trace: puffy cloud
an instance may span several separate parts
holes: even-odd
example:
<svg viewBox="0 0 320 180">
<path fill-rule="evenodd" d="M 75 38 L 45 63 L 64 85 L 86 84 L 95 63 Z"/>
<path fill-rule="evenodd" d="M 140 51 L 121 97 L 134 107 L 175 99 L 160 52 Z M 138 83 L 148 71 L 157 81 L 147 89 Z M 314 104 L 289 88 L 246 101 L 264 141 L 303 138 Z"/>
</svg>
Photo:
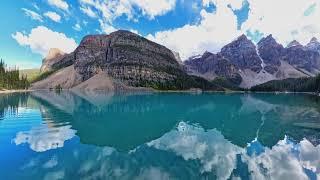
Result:
<svg viewBox="0 0 320 180">
<path fill-rule="evenodd" d="M 229 6 L 238 8 L 240 8 L 230 1 L 225 1 L 219 0 L 221 1 L 210 2 L 212 1 L 204 2 L 203 1 L 203 5 L 206 6 L 211 3 L 215 3 L 216 9 L 213 13 L 202 10 L 201 13 L 201 19 L 199 23 L 194 25 L 188 24 L 182 27 L 170 30 L 163 31 L 157 32 L 153 35 L 150 34 L 146 37 L 154 41 L 164 45 L 173 50 L 179 52 L 183 60 L 193 55 L 202 54 L 205 50 L 209 51 L 216 52 L 220 50 L 222 46 L 239 36 L 241 32 L 237 28 L 237 18 Z"/>
<path fill-rule="evenodd" d="M 142 11 L 142 14 L 146 16 L 150 19 L 154 19 L 157 16 L 163 15 L 168 12 L 174 9 L 176 4 L 176 0 L 160 0 L 156 1 L 142 0 L 138 1 L 134 0 L 113 0 L 109 1 L 93 0 L 80 0 L 81 5 L 80 10 L 90 17 L 97 17 L 99 13 L 102 17 L 99 17 L 100 27 L 103 32 L 110 32 L 115 29 L 112 24 L 113 20 L 120 16 L 125 15 L 128 20 L 139 21 L 137 20 L 141 15 L 137 13 Z"/>
<path fill-rule="evenodd" d="M 243 31 L 248 31 L 252 33 L 259 32 L 265 35 L 272 34 L 278 41 L 284 45 L 291 41 L 295 39 L 304 44 L 306 44 L 312 37 L 316 37 L 320 38 L 320 25 L 318 22 L 320 18 L 320 2 L 317 0 L 280 0 L 282 1 L 274 0 L 248 0 L 250 9 L 247 21 L 243 23 L 242 27 Z"/>
<path fill-rule="evenodd" d="M 142 10 L 143 14 L 148 16 L 152 19 L 156 16 L 162 15 L 170 11 L 175 8 L 176 0 L 156 0 L 158 1 L 142 0 L 136 1 L 132 0 L 131 2 L 132 4 L 137 6 Z"/>
<path fill-rule="evenodd" d="M 244 0 L 202 0 L 202 4 L 204 9 L 214 4 L 215 8 L 214 12 L 201 11 L 201 19 L 197 25 L 187 24 L 178 28 L 157 32 L 147 36 L 151 40 L 155 41 L 166 46 L 171 49 L 180 53 L 183 60 L 193 55 L 202 54 L 205 50 L 216 52 L 220 50 L 222 46 L 228 43 L 244 32 L 250 35 L 252 39 L 259 40 L 261 34 L 264 36 L 271 34 L 282 44 L 285 45 L 295 39 L 305 45 L 313 37 L 320 39 L 320 24 L 316 22 L 320 19 L 320 2 L 317 0 L 308 0 L 304 1 L 296 0 L 285 0 L 281 1 L 273 0 L 248 0 L 249 8 L 248 18 L 241 26 L 239 30 L 237 26 L 237 17 L 234 13 L 234 10 L 238 10 L 242 8 L 244 4 Z"/>
<path fill-rule="evenodd" d="M 236 10 L 241 8 L 243 4 L 243 0 L 202 0 L 202 2 L 203 6 L 207 7 L 211 4 L 216 5 L 226 5 L 230 6 L 233 10 Z"/>
<path fill-rule="evenodd" d="M 69 5 L 63 0 L 48 0 L 48 3 L 51 5 L 63 10 L 68 11 Z"/>
<path fill-rule="evenodd" d="M 50 11 L 49 11 L 45 13 L 44 12 L 44 16 L 45 16 L 56 22 L 60 22 L 61 18 L 62 17 L 58 14 L 54 12 Z"/>
<path fill-rule="evenodd" d="M 72 28 L 77 31 L 81 31 L 81 27 L 79 23 L 76 23 Z"/>
<path fill-rule="evenodd" d="M 23 46 L 28 46 L 35 53 L 41 54 L 44 58 L 48 52 L 51 48 L 57 48 L 67 53 L 69 53 L 73 51 L 77 46 L 77 44 L 74 39 L 70 38 L 68 38 L 65 34 L 53 31 L 43 26 L 39 26 L 37 27 L 32 29 L 29 35 L 22 32 L 17 32 L 14 34 L 12 34 L 12 36 L 19 44 Z"/>
<path fill-rule="evenodd" d="M 24 11 L 25 15 L 30 17 L 34 20 L 39 20 L 37 21 L 43 22 L 42 17 L 42 16 L 35 12 L 31 10 L 24 8 L 21 9 Z"/>
</svg>

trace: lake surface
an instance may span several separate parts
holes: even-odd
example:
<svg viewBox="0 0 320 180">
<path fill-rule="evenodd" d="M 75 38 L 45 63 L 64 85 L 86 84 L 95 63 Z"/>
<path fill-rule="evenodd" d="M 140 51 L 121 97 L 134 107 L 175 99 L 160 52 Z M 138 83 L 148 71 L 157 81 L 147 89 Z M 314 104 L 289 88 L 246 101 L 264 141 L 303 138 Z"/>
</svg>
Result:
<svg viewBox="0 0 320 180">
<path fill-rule="evenodd" d="M 0 95 L 0 180 L 27 180 L 84 179 L 224 179 L 315 179 L 320 178 L 320 100 L 314 96 L 298 94 L 243 94 L 205 93 L 201 94 L 179 93 L 125 94 L 50 92 L 34 92 L 27 93 Z"/>
</svg>

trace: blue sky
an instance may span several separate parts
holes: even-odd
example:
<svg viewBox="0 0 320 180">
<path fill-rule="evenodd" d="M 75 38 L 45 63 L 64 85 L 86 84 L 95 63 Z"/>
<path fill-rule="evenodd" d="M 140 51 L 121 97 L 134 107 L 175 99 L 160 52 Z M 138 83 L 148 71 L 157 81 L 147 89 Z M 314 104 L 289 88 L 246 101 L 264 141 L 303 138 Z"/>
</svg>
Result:
<svg viewBox="0 0 320 180">
<path fill-rule="evenodd" d="M 216 52 L 220 50 L 222 46 L 231 41 L 240 35 L 245 34 L 255 42 L 264 36 L 271 34 L 284 45 L 292 40 L 296 39 L 305 44 L 313 37 L 320 37 L 320 26 L 316 19 L 320 19 L 319 0 L 313 0 L 265 0 L 143 0 L 23 0 L 18 0 L 14 2 L 9 0 L 4 0 L 1 5 L 0 38 L 0 56 L 10 65 L 17 65 L 21 68 L 40 67 L 42 59 L 50 48 L 58 48 L 68 53 L 72 51 L 80 42 L 83 36 L 88 34 L 109 33 L 118 29 L 127 29 L 166 46 L 171 49 L 180 53 L 183 60 L 192 55 L 201 54 L 206 50 Z"/>
</svg>

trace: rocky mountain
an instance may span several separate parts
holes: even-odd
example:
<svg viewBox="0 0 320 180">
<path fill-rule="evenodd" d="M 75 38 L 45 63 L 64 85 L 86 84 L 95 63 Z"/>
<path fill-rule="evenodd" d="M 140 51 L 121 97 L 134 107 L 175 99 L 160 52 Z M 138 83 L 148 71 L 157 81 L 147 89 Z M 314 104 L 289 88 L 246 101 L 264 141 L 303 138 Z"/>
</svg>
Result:
<svg viewBox="0 0 320 180">
<path fill-rule="evenodd" d="M 320 60 L 320 56 L 318 52 L 305 48 L 305 47 L 298 43 L 294 43 L 297 44 L 293 46 L 291 42 L 285 50 L 285 53 L 283 54 L 282 59 L 301 71 L 310 76 L 313 76 L 319 73 L 320 65 L 319 67 Z"/>
<path fill-rule="evenodd" d="M 260 72 L 262 68 L 261 65 L 261 60 L 258 54 L 257 53 L 256 47 L 253 42 L 248 39 L 245 35 L 242 35 L 234 41 L 229 44 L 228 44 L 222 48 L 220 54 L 224 57 L 230 60 L 230 62 L 236 66 L 241 69 L 249 69 L 253 71 L 254 72 Z"/>
<path fill-rule="evenodd" d="M 242 79 L 241 78 L 240 74 L 238 73 L 239 69 L 228 60 L 219 54 L 214 54 L 209 52 L 205 52 L 202 56 L 194 57 L 189 59 L 184 62 L 187 72 L 190 74 L 198 76 L 205 78 L 209 80 L 213 80 L 217 77 L 224 77 L 228 80 L 236 85 L 240 84 Z"/>
<path fill-rule="evenodd" d="M 247 88 L 273 80 L 291 78 L 308 77 L 317 75 L 320 71 L 320 55 L 317 49 L 319 43 L 314 37 L 307 46 L 302 46 L 298 41 L 293 41 L 285 48 L 280 44 L 270 35 L 261 39 L 256 45 L 244 35 L 240 35 L 237 39 L 223 47 L 219 53 L 215 54 L 211 54 L 207 52 L 203 55 L 195 58 L 191 58 L 184 63 L 188 73 L 206 78 L 206 79 L 211 80 L 217 77 L 222 77 L 228 79 L 236 79 L 234 82 L 240 85 L 240 87 Z M 217 64 L 218 61 L 221 64 Z"/>
<path fill-rule="evenodd" d="M 273 35 L 270 35 L 266 37 L 261 39 L 257 45 L 258 45 L 258 51 L 261 58 L 262 59 L 263 59 L 264 66 L 264 70 L 269 73 L 272 74 L 273 74 L 278 71 L 279 68 L 281 64 L 281 57 L 285 50 L 283 46 L 281 44 L 277 43 L 275 39 L 271 36 Z"/>
<path fill-rule="evenodd" d="M 319 52 L 320 54 L 320 42 L 316 39 L 318 38 L 313 37 L 310 41 L 306 46 L 305 48 L 312 51 Z"/>
<path fill-rule="evenodd" d="M 303 44 L 302 46 L 298 41 L 294 40 L 290 42 L 287 46 L 287 48 L 293 48 L 291 47 L 299 48 L 303 48 Z"/>
<path fill-rule="evenodd" d="M 32 85 L 33 89 L 42 89 L 53 88 L 57 86 L 64 88 L 95 89 L 108 89 L 112 90 L 121 89 L 130 89 L 133 87 L 145 87 L 157 89 L 187 89 L 191 88 L 212 89 L 221 89 L 220 85 L 216 85 L 214 80 L 218 77 L 226 80 L 236 86 L 247 88 L 273 80 L 279 80 L 289 78 L 312 77 L 320 73 L 320 44 L 316 38 L 312 38 L 306 46 L 301 45 L 298 41 L 292 41 L 286 48 L 280 44 L 270 35 L 261 39 L 256 45 L 244 35 L 242 35 L 230 43 L 226 45 L 216 54 L 206 52 L 202 55 L 192 57 L 184 62 L 182 62 L 177 52 L 174 52 L 161 45 L 157 44 L 131 32 L 120 30 L 107 35 L 91 35 L 84 37 L 80 44 L 73 53 L 66 54 L 56 49 L 50 50 L 48 56 L 43 60 L 43 64 L 41 68 L 41 72 L 51 72 L 49 77 Z"/>
<path fill-rule="evenodd" d="M 32 84 L 32 89 L 46 89 L 55 87 L 91 90 L 105 90 L 130 89 L 134 87 L 144 87 L 158 89 L 185 89 L 196 88 L 216 90 L 222 89 L 202 78 L 188 75 L 184 70 L 182 66 L 177 59 L 177 55 L 165 47 L 148 40 L 136 34 L 126 31 L 120 30 L 107 35 L 89 35 L 83 38 L 80 44 L 75 51 L 57 60 L 44 61 L 44 67 L 51 67 L 46 69 L 51 69 L 56 72 L 43 80 Z"/>
<path fill-rule="evenodd" d="M 56 48 L 51 48 L 48 53 L 46 57 L 43 59 L 41 69 L 40 67 L 41 72 L 45 72 L 50 71 L 52 70 L 52 66 L 66 56 L 66 53 L 65 53 L 60 50 Z"/>
</svg>

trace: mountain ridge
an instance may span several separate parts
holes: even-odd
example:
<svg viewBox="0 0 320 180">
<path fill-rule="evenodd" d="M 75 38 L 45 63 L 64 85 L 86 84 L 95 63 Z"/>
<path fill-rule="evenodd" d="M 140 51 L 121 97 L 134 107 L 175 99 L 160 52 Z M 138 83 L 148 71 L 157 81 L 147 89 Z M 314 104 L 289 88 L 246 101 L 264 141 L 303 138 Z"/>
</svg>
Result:
<svg viewBox="0 0 320 180">
<path fill-rule="evenodd" d="M 231 66 L 227 63 L 231 63 L 239 71 L 231 73 L 241 75 L 241 80 L 240 87 L 247 88 L 273 80 L 277 80 L 289 78 L 312 77 L 318 74 L 320 69 L 319 62 L 320 64 L 320 54 L 318 51 L 318 44 L 320 50 L 320 44 L 316 38 L 312 38 L 307 46 L 302 46 L 299 42 L 294 40 L 285 47 L 278 43 L 271 34 L 261 39 L 256 45 L 244 35 L 241 35 L 230 43 L 221 48 L 221 51 L 210 56 L 219 55 L 226 60 L 225 66 Z M 193 57 L 185 61 L 185 65 L 188 72 L 205 78 L 211 76 L 214 69 L 210 68 L 205 71 L 199 71 L 200 63 L 202 67 L 204 66 L 211 67 L 210 62 L 207 62 L 206 58 L 198 57 L 193 58 Z M 230 73 L 224 75 L 221 73 L 223 78 L 229 79 Z M 207 78 L 208 80 L 212 80 L 212 78 Z"/>
<path fill-rule="evenodd" d="M 32 85 L 31 89 L 48 89 L 58 87 L 65 89 L 70 89 L 80 87 L 85 90 L 126 89 L 132 89 L 136 87 L 140 87 L 164 90 L 186 90 L 192 88 L 197 88 L 211 90 L 223 90 L 222 88 L 199 77 L 188 75 L 184 70 L 175 53 L 164 46 L 158 44 L 138 35 L 128 31 L 120 30 L 106 35 L 89 35 L 84 37 L 78 47 L 71 53 L 62 58 L 58 61 L 52 64 L 50 68 L 57 71 L 42 81 L 36 82 Z M 104 86 L 98 83 L 99 80 L 106 85 Z M 87 81 L 87 85 L 79 85 Z M 110 79 L 110 81 L 105 81 L 105 79 Z"/>
<path fill-rule="evenodd" d="M 320 72 L 320 55 L 318 51 L 318 45 L 320 45 L 316 38 L 312 38 L 306 46 L 302 46 L 298 41 L 293 41 L 285 48 L 275 40 L 272 35 L 268 35 L 255 44 L 244 34 L 222 47 L 220 52 L 216 53 L 212 53 L 207 51 L 204 54 L 191 57 L 182 63 L 178 53 L 171 50 L 162 45 L 158 44 L 131 32 L 123 30 L 119 30 L 109 34 L 89 35 L 85 36 L 81 41 L 78 47 L 73 52 L 66 54 L 57 50 L 53 49 L 44 60 L 41 69 L 43 71 L 56 71 L 71 66 L 67 71 L 61 71 L 72 79 L 57 75 L 48 82 L 54 81 L 51 83 L 46 83 L 42 84 L 38 82 L 33 84 L 32 88 L 54 88 L 54 86 L 60 85 L 64 88 L 84 87 L 78 85 L 96 76 L 110 78 L 114 85 L 120 83 L 121 88 L 138 87 L 147 87 L 155 89 L 168 89 L 176 90 L 192 88 L 199 88 L 204 89 L 209 86 L 214 89 L 219 89 L 220 85 L 212 83 L 217 78 L 222 78 L 234 85 L 243 88 L 247 88 L 273 80 L 279 80 L 289 78 L 312 77 Z M 118 89 L 113 86 L 106 89 Z M 200 83 L 196 84 L 195 77 Z M 94 82 L 98 82 L 96 77 Z"/>
</svg>

